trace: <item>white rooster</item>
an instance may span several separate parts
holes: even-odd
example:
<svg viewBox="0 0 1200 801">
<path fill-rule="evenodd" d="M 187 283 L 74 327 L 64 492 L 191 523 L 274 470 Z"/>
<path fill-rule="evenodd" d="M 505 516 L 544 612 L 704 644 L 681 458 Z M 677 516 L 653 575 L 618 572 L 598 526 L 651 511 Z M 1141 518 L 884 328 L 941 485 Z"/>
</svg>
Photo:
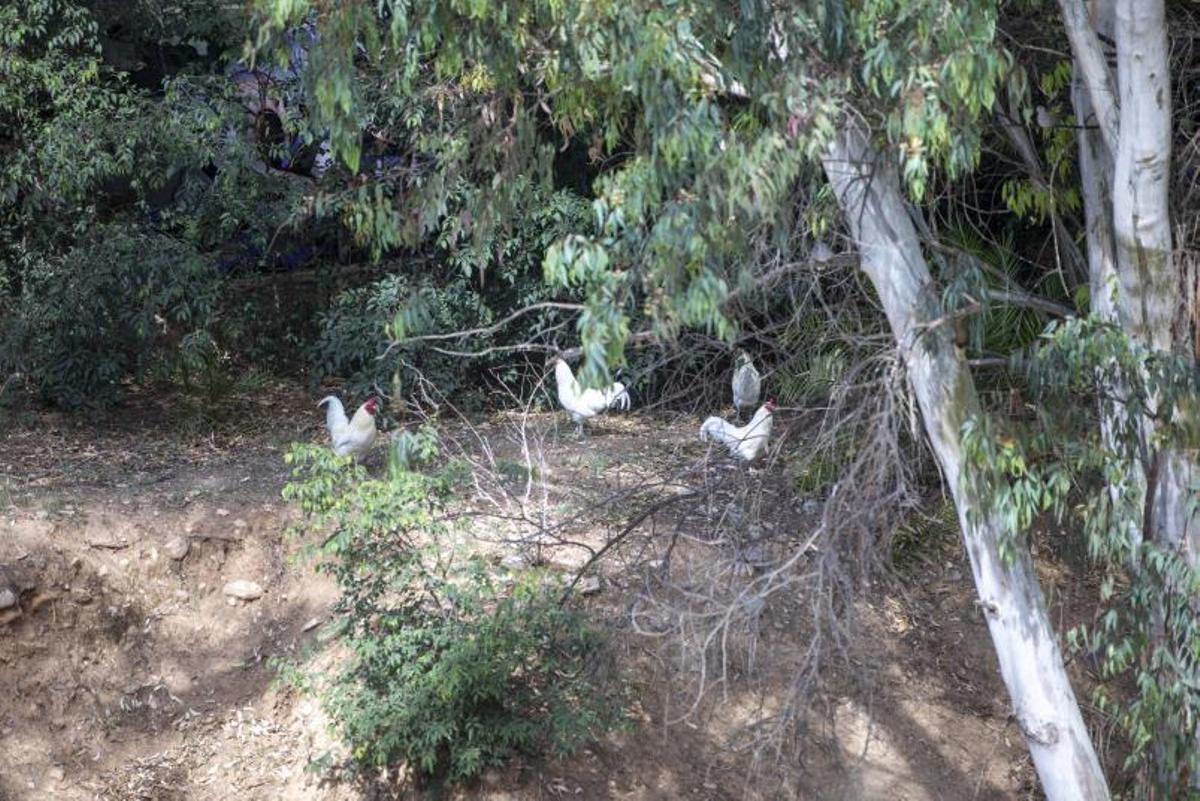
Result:
<svg viewBox="0 0 1200 801">
<path fill-rule="evenodd" d="M 747 411 L 754 408 L 758 403 L 761 392 L 761 377 L 750 356 L 745 350 L 739 350 L 732 378 L 732 387 L 734 403 L 738 416 L 739 423 Z"/>
<path fill-rule="evenodd" d="M 557 358 L 554 363 L 558 397 L 561 405 L 569 414 L 578 427 L 579 434 L 583 434 L 583 421 L 612 408 L 629 409 L 631 404 L 630 397 L 624 383 L 616 382 L 603 389 L 581 389 L 570 368 L 563 359 Z"/>
<path fill-rule="evenodd" d="M 350 455 L 357 458 L 368 452 L 376 437 L 375 416 L 378 408 L 376 398 L 370 398 L 359 407 L 352 418 L 347 419 L 342 403 L 335 396 L 327 396 L 318 403 L 318 407 L 328 404 L 326 415 L 327 428 L 331 438 L 333 452 L 339 456 Z"/>
<path fill-rule="evenodd" d="M 732 455 L 747 463 L 753 461 L 765 450 L 771 432 L 773 416 L 776 405 L 774 400 L 769 400 L 759 408 L 749 423 L 742 427 L 735 426 L 719 417 L 713 416 L 706 419 L 700 429 L 700 439 L 715 441 L 725 445 Z"/>
</svg>

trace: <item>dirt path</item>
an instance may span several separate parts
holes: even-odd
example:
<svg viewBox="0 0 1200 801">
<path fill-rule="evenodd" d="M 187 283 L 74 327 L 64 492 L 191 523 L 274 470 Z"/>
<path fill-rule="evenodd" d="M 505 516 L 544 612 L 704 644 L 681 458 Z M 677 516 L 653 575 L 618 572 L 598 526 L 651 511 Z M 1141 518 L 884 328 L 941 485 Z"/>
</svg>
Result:
<svg viewBox="0 0 1200 801">
<path fill-rule="evenodd" d="M 18 419 L 0 442 L 0 594 L 6 585 L 20 594 L 19 614 L 0 611 L 0 799 L 359 799 L 354 787 L 324 785 L 304 767 L 331 745 L 317 704 L 276 681 L 272 660 L 324 654 L 334 587 L 292 558 L 295 547 L 283 533 L 295 514 L 279 498 L 287 476 L 281 457 L 289 440 L 320 437 L 320 420 L 306 394 L 284 389 L 246 413 L 297 424 L 217 437 L 179 437 L 166 406 L 154 407 L 99 426 L 44 413 Z M 745 797 L 821 799 L 1016 799 L 1030 797 L 1031 776 L 1018 733 L 1009 720 L 983 624 L 976 613 L 958 556 L 953 555 L 905 597 L 881 592 L 865 612 L 870 641 L 858 657 L 874 678 L 869 699 L 855 690 L 829 698 L 828 730 L 814 732 L 803 764 L 788 756 L 747 783 L 748 758 L 726 744 L 756 718 L 762 696 L 730 686 L 726 702 L 706 705 L 695 719 L 668 728 L 662 722 L 678 699 L 673 672 L 650 645 L 630 635 L 626 646 L 639 688 L 638 727 L 564 763 L 523 763 L 457 793 L 460 798 L 737 799 Z M 624 481 L 631 455 L 655 448 L 695 448 L 687 426 L 648 441 L 645 423 L 629 418 L 586 446 L 561 438 L 547 446 L 552 471 L 580 465 L 603 481 Z M 783 653 L 803 645 L 783 610 L 765 616 L 763 643 Z M 232 600 L 222 590 L 232 580 L 255 581 L 263 590 L 257 601 Z M 620 579 L 606 583 L 601 604 L 613 611 L 626 604 Z"/>
</svg>

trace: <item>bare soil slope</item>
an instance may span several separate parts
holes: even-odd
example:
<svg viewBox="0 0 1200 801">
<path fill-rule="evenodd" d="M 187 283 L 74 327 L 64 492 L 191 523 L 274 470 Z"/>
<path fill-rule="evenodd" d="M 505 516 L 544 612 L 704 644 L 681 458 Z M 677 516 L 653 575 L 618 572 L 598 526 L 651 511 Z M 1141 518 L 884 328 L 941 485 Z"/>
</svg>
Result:
<svg viewBox="0 0 1200 801">
<path fill-rule="evenodd" d="M 365 797 L 357 787 L 324 783 L 305 766 L 333 745 L 319 705 L 277 681 L 272 659 L 305 656 L 316 664 L 333 659 L 326 636 L 334 590 L 329 580 L 291 558 L 297 547 L 283 533 L 296 514 L 279 497 L 287 475 L 281 456 L 290 440 L 321 438 L 321 420 L 308 395 L 286 387 L 253 404 L 220 435 L 180 434 L 170 404 L 143 399 L 100 420 L 29 412 L 8 425 L 0 443 L 0 589 L 18 593 L 20 603 L 0 614 L 0 799 L 336 799 Z M 931 546 L 923 579 L 905 590 L 878 588 L 864 615 L 869 635 L 857 659 L 872 678 L 869 697 L 848 681 L 845 696 L 829 695 L 825 731 L 814 731 L 802 760 L 788 753 L 752 773 L 749 755 L 729 748 L 730 739 L 756 718 L 760 693 L 741 693 L 735 680 L 683 724 L 663 725 L 679 713 L 678 677 L 653 644 L 625 630 L 621 635 L 640 701 L 629 712 L 638 725 L 566 762 L 524 762 L 456 793 L 463 799 L 735 799 L 1015 799 L 1033 797 L 1031 771 L 998 680 L 987 636 L 956 549 Z M 612 421 L 582 445 L 560 431 L 547 439 L 547 468 L 569 474 L 572 492 L 585 491 L 586 476 L 608 481 L 640 454 L 698 447 L 690 420 L 674 425 L 631 417 Z M 635 583 L 613 574 L 588 601 L 617 621 L 629 607 Z M 781 655 L 804 646 L 784 614 L 767 611 L 761 647 Z M 257 600 L 232 600 L 222 589 L 234 579 L 255 582 L 263 591 Z M 786 682 L 786 660 L 777 660 L 764 680 Z"/>
</svg>

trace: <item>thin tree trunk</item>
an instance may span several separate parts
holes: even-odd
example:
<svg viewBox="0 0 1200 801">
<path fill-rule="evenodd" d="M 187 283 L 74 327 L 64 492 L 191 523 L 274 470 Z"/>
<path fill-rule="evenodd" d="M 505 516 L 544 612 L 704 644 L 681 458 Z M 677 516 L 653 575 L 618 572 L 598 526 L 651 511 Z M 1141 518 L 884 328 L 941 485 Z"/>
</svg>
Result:
<svg viewBox="0 0 1200 801">
<path fill-rule="evenodd" d="M 1005 565 L 1000 556 L 1001 523 L 982 514 L 982 504 L 963 472 L 971 468 L 965 463 L 959 434 L 964 421 L 980 410 L 972 378 L 946 327 L 934 323 L 941 315 L 937 296 L 914 229 L 907 212 L 895 171 L 879 163 L 862 129 L 849 120 L 824 159 L 824 167 L 862 255 L 862 267 L 876 287 L 908 371 L 931 444 L 954 499 L 977 590 L 1013 708 L 1049 801 L 1090 801 L 1110 798 L 1107 785 L 1068 677 L 1029 555 L 1021 549 L 1013 566 Z"/>
<path fill-rule="evenodd" d="M 1113 155 L 1095 124 L 1096 119 L 1085 77 L 1077 62 L 1071 92 L 1078 128 L 1079 171 L 1084 214 L 1090 302 L 1093 314 L 1109 323 L 1118 324 L 1117 304 L 1118 288 L 1115 235 L 1113 228 L 1112 188 L 1115 173 Z M 1108 493 L 1114 509 L 1118 508 L 1124 488 L 1132 489 L 1135 494 L 1134 503 L 1138 509 L 1144 507 L 1145 473 L 1139 460 L 1129 464 L 1123 487 L 1110 482 Z M 1120 449 L 1117 435 L 1120 425 L 1114 418 L 1114 411 L 1101 401 L 1099 423 L 1102 444 L 1112 454 Z M 1114 16 L 1112 0 L 1101 0 L 1095 5 L 1091 23 L 1097 33 L 1112 40 Z M 1137 520 L 1130 520 L 1125 536 L 1130 548 L 1129 569 L 1138 570 L 1138 551 L 1142 543 L 1143 529 Z M 1121 397 L 1127 394 L 1123 386 L 1103 388 L 1108 397 Z"/>
<path fill-rule="evenodd" d="M 1181 286 L 1172 263 L 1169 206 L 1169 171 L 1172 131 L 1164 0 L 1120 0 L 1115 4 L 1118 80 L 1120 91 L 1120 133 L 1115 155 L 1112 203 L 1120 291 L 1117 308 L 1123 328 L 1137 340 L 1162 352 L 1173 350 L 1172 326 L 1179 304 Z"/>
<path fill-rule="evenodd" d="M 1081 0 L 1059 0 L 1060 11 L 1074 54 L 1076 68 L 1083 78 L 1083 88 L 1088 94 L 1089 104 L 1095 111 L 1094 124 L 1109 151 L 1114 153 L 1118 145 L 1119 135 L 1118 131 L 1119 117 L 1116 92 L 1113 81 L 1095 25 L 1096 19 L 1089 20 L 1088 12 Z M 1112 0 L 1093 0 L 1091 6 L 1093 17 L 1097 18 L 1104 13 L 1098 9 L 1106 3 L 1111 4 Z"/>
<path fill-rule="evenodd" d="M 1115 158 L 1112 202 L 1118 276 L 1121 285 L 1116 309 L 1123 328 L 1132 338 L 1156 350 L 1181 353 L 1194 359 L 1193 336 L 1195 315 L 1188 302 L 1193 296 L 1173 255 L 1169 203 L 1172 129 L 1166 19 L 1164 0 L 1118 0 L 1115 4 L 1115 32 L 1120 103 L 1120 136 Z M 1182 549 L 1193 564 L 1197 563 L 1200 537 L 1188 504 L 1197 475 L 1196 455 L 1169 445 L 1157 454 L 1153 469 L 1152 501 L 1144 527 L 1160 546 Z M 1147 420 L 1147 440 L 1154 426 Z"/>
<path fill-rule="evenodd" d="M 1079 169 L 1084 211 L 1086 251 L 1091 310 L 1101 318 L 1109 322 L 1117 322 L 1116 306 L 1117 274 L 1112 208 L 1112 183 L 1114 175 L 1113 157 L 1099 131 L 1093 127 L 1096 119 L 1083 73 L 1076 67 L 1071 94 L 1078 126 Z"/>
</svg>

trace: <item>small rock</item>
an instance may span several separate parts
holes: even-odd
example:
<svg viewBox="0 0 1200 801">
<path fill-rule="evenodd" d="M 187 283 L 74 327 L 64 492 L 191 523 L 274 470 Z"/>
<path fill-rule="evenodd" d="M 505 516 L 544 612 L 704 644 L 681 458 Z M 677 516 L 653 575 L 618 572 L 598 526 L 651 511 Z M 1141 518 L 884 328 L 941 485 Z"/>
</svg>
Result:
<svg viewBox="0 0 1200 801">
<path fill-rule="evenodd" d="M 190 594 L 187 590 L 181 589 L 176 589 L 173 594 L 176 599 L 182 601 L 186 601 L 190 599 Z"/>
<path fill-rule="evenodd" d="M 307 632 L 315 628 L 320 625 L 322 621 L 318 618 L 314 617 L 304 624 L 301 632 Z"/>
<path fill-rule="evenodd" d="M 186 557 L 190 548 L 190 544 L 188 538 L 176 536 L 168 540 L 163 546 L 163 552 L 172 559 L 178 561 Z"/>
<path fill-rule="evenodd" d="M 528 564 L 525 558 L 519 554 L 510 554 L 503 557 L 501 561 L 501 566 L 510 570 L 522 570 L 526 568 Z"/>
<path fill-rule="evenodd" d="M 246 521 L 240 518 L 233 520 L 233 528 L 240 529 L 245 529 L 248 525 Z"/>
<path fill-rule="evenodd" d="M 65 770 L 60 766 L 54 766 L 49 771 L 51 778 L 56 782 L 60 783 L 64 781 L 65 777 Z"/>
<path fill-rule="evenodd" d="M 219 508 L 214 511 L 217 516 L 224 517 L 229 516 L 230 513 L 229 510 L 223 508 Z"/>
<path fill-rule="evenodd" d="M 96 575 L 101 578 L 103 578 L 107 576 L 109 572 L 108 567 L 102 564 L 96 571 Z"/>
<path fill-rule="evenodd" d="M 18 600 L 18 596 L 14 589 L 8 587 L 0 588 L 0 610 L 11 608 L 17 604 Z"/>
<path fill-rule="evenodd" d="M 92 595 L 86 591 L 78 588 L 73 592 L 73 598 L 76 603 L 80 605 L 87 605 L 92 603 L 93 599 Z"/>
<path fill-rule="evenodd" d="M 587 576 L 579 585 L 579 591 L 581 595 L 587 596 L 599 593 L 601 588 L 600 578 L 596 576 Z"/>
<path fill-rule="evenodd" d="M 494 768 L 489 768 L 484 771 L 481 777 L 483 784 L 492 789 L 499 787 L 502 778 L 500 773 Z"/>
<path fill-rule="evenodd" d="M 263 588 L 255 582 L 247 580 L 235 580 L 227 583 L 224 587 L 223 592 L 227 595 L 239 599 L 248 601 L 257 599 L 263 595 Z"/>
<path fill-rule="evenodd" d="M 963 575 L 961 571 L 957 569 L 952 569 L 946 573 L 946 578 L 951 582 L 959 582 L 963 580 Z"/>
<path fill-rule="evenodd" d="M 819 501 L 812 499 L 808 499 L 803 502 L 802 507 L 803 513 L 808 514 L 814 513 L 820 509 L 821 505 Z"/>
<path fill-rule="evenodd" d="M 49 511 L 45 509 L 41 509 L 36 512 L 35 517 L 38 520 L 44 520 L 48 519 L 49 515 Z"/>
</svg>

